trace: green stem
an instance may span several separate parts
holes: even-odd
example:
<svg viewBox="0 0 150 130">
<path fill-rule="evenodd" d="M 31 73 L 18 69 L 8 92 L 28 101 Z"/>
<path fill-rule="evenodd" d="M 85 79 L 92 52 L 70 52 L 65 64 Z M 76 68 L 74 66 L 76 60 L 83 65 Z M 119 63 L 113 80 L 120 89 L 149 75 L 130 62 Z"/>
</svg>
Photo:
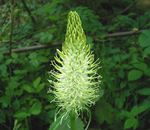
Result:
<svg viewBox="0 0 150 130">
<path fill-rule="evenodd" d="M 72 112 L 70 115 L 70 122 L 71 130 L 76 130 L 76 118 L 75 113 Z"/>
</svg>

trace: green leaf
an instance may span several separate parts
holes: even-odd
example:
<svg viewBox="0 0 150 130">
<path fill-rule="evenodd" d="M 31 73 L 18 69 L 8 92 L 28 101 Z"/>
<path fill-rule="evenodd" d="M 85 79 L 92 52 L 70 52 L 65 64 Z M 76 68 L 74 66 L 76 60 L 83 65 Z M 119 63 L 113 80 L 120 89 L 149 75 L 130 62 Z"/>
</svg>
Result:
<svg viewBox="0 0 150 130">
<path fill-rule="evenodd" d="M 4 57 L 2 53 L 0 53 L 0 61 L 2 61 Z"/>
<path fill-rule="evenodd" d="M 146 70 L 144 74 L 149 77 L 150 77 L 150 68 L 148 68 L 147 71 Z"/>
<path fill-rule="evenodd" d="M 43 89 L 45 84 L 43 83 L 42 83 L 38 85 L 39 86 L 35 88 L 36 93 L 38 93 Z"/>
<path fill-rule="evenodd" d="M 145 48 L 143 52 L 143 56 L 146 57 L 149 55 L 150 55 L 150 47 L 146 47 L 148 48 Z"/>
<path fill-rule="evenodd" d="M 80 118 L 77 118 L 76 122 L 77 130 L 84 130 L 84 124 Z"/>
<path fill-rule="evenodd" d="M 34 88 L 33 90 L 32 86 L 25 84 L 25 86 L 24 84 L 22 88 L 29 93 L 30 93 L 34 92 Z"/>
<path fill-rule="evenodd" d="M 120 114 L 119 114 L 121 118 L 128 117 L 128 118 L 132 116 L 131 115 L 130 112 L 126 111 L 127 110 L 122 110 Z"/>
<path fill-rule="evenodd" d="M 70 130 L 68 126 L 69 120 L 68 116 L 67 118 L 64 118 L 63 117 L 64 116 L 64 113 L 60 115 L 56 120 L 56 121 L 53 122 L 50 126 L 49 130 Z M 62 118 L 64 119 L 62 121 Z"/>
<path fill-rule="evenodd" d="M 0 76 L 7 77 L 8 75 L 8 73 L 7 70 L 8 72 L 7 67 L 5 64 L 1 64 L 0 67 Z"/>
<path fill-rule="evenodd" d="M 113 120 L 113 115 L 114 117 L 113 113 L 113 109 L 111 105 L 107 102 L 104 100 L 100 100 L 97 106 L 96 105 L 95 115 L 100 124 L 101 124 L 105 121 L 110 124 Z"/>
<path fill-rule="evenodd" d="M 19 56 L 15 53 L 11 53 L 13 54 L 11 55 L 13 59 L 17 59 L 18 57 Z"/>
<path fill-rule="evenodd" d="M 28 112 L 24 111 L 19 111 L 15 113 L 14 117 L 23 119 L 29 116 L 30 114 Z"/>
<path fill-rule="evenodd" d="M 21 103 L 19 99 L 15 99 L 12 104 L 12 108 L 15 110 L 21 109 L 20 108 Z"/>
<path fill-rule="evenodd" d="M 20 124 L 17 119 L 16 121 L 15 119 L 14 124 L 13 130 L 19 130 L 21 126 L 21 122 Z"/>
<path fill-rule="evenodd" d="M 131 70 L 128 74 L 128 80 L 131 81 L 137 80 L 141 78 L 143 74 L 144 73 L 140 71 L 135 69 L 136 70 Z"/>
<path fill-rule="evenodd" d="M 115 103 L 117 107 L 121 109 L 121 107 L 122 109 L 126 100 L 126 96 L 127 97 L 130 95 L 128 91 L 123 91 L 122 93 L 121 91 L 119 95 L 118 93 L 118 95 L 115 99 Z"/>
<path fill-rule="evenodd" d="M 134 117 L 149 109 L 150 107 L 150 105 L 149 100 L 145 100 L 143 103 L 137 106 L 133 107 L 133 108 L 130 113 L 130 117 Z"/>
<path fill-rule="evenodd" d="M 6 113 L 5 112 L 0 110 L 0 124 L 4 123 L 6 119 L 6 114 L 5 116 Z"/>
<path fill-rule="evenodd" d="M 141 95 L 150 96 L 150 88 L 145 88 L 141 89 L 135 92 Z"/>
<path fill-rule="evenodd" d="M 126 120 L 124 124 L 124 129 L 127 129 L 131 128 L 136 129 L 138 125 L 138 120 L 135 118 L 130 118 Z"/>
<path fill-rule="evenodd" d="M 3 96 L 1 97 L 0 98 L 0 103 L 2 103 L 2 105 L 4 108 L 8 107 L 9 103 L 10 105 L 11 99 L 9 96 Z"/>
<path fill-rule="evenodd" d="M 38 67 L 39 66 L 39 62 L 37 53 L 35 52 L 31 53 L 29 56 L 30 62 L 33 67 Z"/>
<path fill-rule="evenodd" d="M 30 113 L 34 115 L 38 115 L 41 111 L 42 107 L 41 103 L 38 101 L 36 101 L 32 106 L 30 110 Z"/>
<path fill-rule="evenodd" d="M 139 38 L 139 42 L 141 47 L 146 47 L 150 46 L 150 30 L 146 30 L 142 32 Z"/>
<path fill-rule="evenodd" d="M 56 121 L 53 122 L 50 126 L 49 130 L 70 130 L 70 128 L 68 127 L 70 123 L 70 122 L 69 118 L 70 120 L 69 116 L 65 118 L 63 118 L 64 112 L 63 114 L 59 116 L 56 120 Z M 77 130 L 84 130 L 84 124 L 80 118 L 77 118 L 75 122 L 76 124 L 75 125 Z"/>
<path fill-rule="evenodd" d="M 142 70 L 140 71 L 146 72 L 148 68 L 147 64 L 143 62 L 136 62 L 138 63 L 134 63 L 133 66 L 137 69 Z"/>
<path fill-rule="evenodd" d="M 38 93 L 39 92 L 43 89 L 45 84 L 43 83 L 39 83 L 41 82 L 41 78 L 40 77 L 36 78 L 33 82 L 34 90 L 34 92 Z"/>
<path fill-rule="evenodd" d="M 47 32 L 41 32 L 34 37 L 37 39 L 39 39 L 40 43 L 46 43 L 51 42 L 51 41 L 53 37 L 54 36 L 50 33 L 52 32 L 45 31 Z"/>
<path fill-rule="evenodd" d="M 36 78 L 33 82 L 33 85 L 35 88 L 38 87 L 39 83 L 40 85 L 41 78 L 40 77 Z"/>
</svg>

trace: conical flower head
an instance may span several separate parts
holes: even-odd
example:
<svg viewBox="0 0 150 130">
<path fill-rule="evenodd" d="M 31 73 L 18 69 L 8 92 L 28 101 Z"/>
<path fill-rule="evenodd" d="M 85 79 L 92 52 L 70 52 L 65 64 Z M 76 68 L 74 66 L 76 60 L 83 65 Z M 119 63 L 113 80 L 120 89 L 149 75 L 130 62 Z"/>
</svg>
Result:
<svg viewBox="0 0 150 130">
<path fill-rule="evenodd" d="M 99 96 L 99 87 L 100 79 L 99 81 L 100 76 L 97 75 L 98 65 L 99 67 L 98 62 L 94 62 L 94 56 L 90 51 L 90 47 L 86 43 L 86 38 L 84 32 L 82 28 L 81 21 L 79 15 L 74 11 L 73 13 L 72 10 L 69 14 L 66 34 L 65 41 L 62 48 L 62 51 L 57 50 L 58 54 L 55 58 L 55 62 L 53 62 L 54 68 L 55 66 L 56 71 L 51 73 L 55 77 L 55 81 L 51 82 L 53 83 L 54 91 L 53 90 L 54 95 L 59 107 L 64 110 L 68 112 L 72 111 L 76 113 L 78 113 L 89 106 L 90 106 L 95 103 L 96 100 Z"/>
</svg>

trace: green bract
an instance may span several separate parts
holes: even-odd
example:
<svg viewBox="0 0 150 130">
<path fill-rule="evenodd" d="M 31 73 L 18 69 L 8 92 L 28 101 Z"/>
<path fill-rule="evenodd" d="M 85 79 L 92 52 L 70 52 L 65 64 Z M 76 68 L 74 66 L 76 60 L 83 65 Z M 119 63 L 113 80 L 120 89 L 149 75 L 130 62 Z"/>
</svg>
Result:
<svg viewBox="0 0 150 130">
<path fill-rule="evenodd" d="M 55 56 L 55 61 L 53 62 L 54 68 L 55 66 L 56 71 L 51 73 L 55 77 L 55 81 L 52 81 L 54 90 L 53 89 L 53 93 L 55 96 L 55 100 L 58 104 L 59 107 L 67 112 L 74 111 L 72 112 L 78 113 L 84 109 L 85 109 L 95 103 L 96 100 L 99 96 L 100 90 L 99 92 L 100 76 L 97 75 L 98 65 L 99 67 L 98 61 L 94 62 L 94 56 L 90 51 L 90 47 L 86 43 L 86 37 L 84 32 L 82 28 L 81 21 L 79 15 L 74 11 L 73 13 L 72 10 L 69 14 L 68 18 L 68 22 L 66 35 L 64 45 L 63 43 L 62 51 L 57 50 L 58 54 L 59 55 Z"/>
</svg>

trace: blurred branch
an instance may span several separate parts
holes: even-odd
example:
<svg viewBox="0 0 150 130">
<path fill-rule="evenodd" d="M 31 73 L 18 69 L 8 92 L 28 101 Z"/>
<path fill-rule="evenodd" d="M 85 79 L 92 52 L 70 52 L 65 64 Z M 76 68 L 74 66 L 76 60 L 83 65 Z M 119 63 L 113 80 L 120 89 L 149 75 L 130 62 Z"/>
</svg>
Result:
<svg viewBox="0 0 150 130">
<path fill-rule="evenodd" d="M 16 49 L 12 49 L 12 53 L 18 53 L 31 51 L 45 49 L 52 48 L 56 48 L 60 47 L 61 44 L 60 43 L 56 43 L 52 45 L 37 45 L 26 47 Z M 8 52 L 3 53 L 6 55 L 7 55 L 10 53 Z"/>
<path fill-rule="evenodd" d="M 139 34 L 145 30 L 138 30 L 134 29 L 136 30 L 122 32 L 110 33 L 105 35 L 101 37 L 97 37 L 99 38 L 95 37 L 94 40 L 97 41 L 105 41 L 105 39 L 114 38 L 124 37 L 127 36 L 131 36 Z"/>
<path fill-rule="evenodd" d="M 53 43 L 55 44 L 47 45 L 38 45 L 26 47 L 16 49 L 12 49 L 11 52 L 13 53 L 18 53 L 30 51 L 43 49 L 54 48 L 60 47 L 61 44 L 59 43 Z M 134 30 L 132 31 L 120 32 L 108 34 L 103 37 L 102 39 L 113 38 L 119 37 L 130 36 L 138 34 L 142 32 L 143 31 L 145 30 Z M 95 41 L 101 41 L 101 38 L 95 38 Z M 10 52 L 6 52 L 3 54 L 9 54 Z"/>
<path fill-rule="evenodd" d="M 33 23 L 36 23 L 36 21 L 30 10 L 27 5 L 25 1 L 26 0 L 21 0 L 24 7 L 31 19 Z"/>
<path fill-rule="evenodd" d="M 135 0 L 130 4 L 126 7 L 126 8 L 122 10 L 119 14 L 124 14 L 126 12 L 136 4 L 136 1 Z"/>
<path fill-rule="evenodd" d="M 142 32 L 143 31 L 145 30 L 131 30 L 133 31 L 120 32 L 119 32 L 108 34 L 103 38 L 106 38 L 117 37 L 130 36 L 138 34 Z"/>
<path fill-rule="evenodd" d="M 11 56 L 12 47 L 13 33 L 14 19 L 14 13 L 13 15 L 14 7 L 14 0 L 11 0 L 11 6 L 10 19 L 11 23 L 10 27 L 10 31 L 9 44 L 9 53 Z"/>
<path fill-rule="evenodd" d="M 108 38 L 119 37 L 130 36 L 138 34 L 142 32 L 143 31 L 145 30 L 135 30 L 137 31 L 132 30 L 134 31 L 129 31 L 121 32 L 111 33 L 107 34 L 101 38 Z M 9 43 L 9 41 L 0 41 L 0 43 Z M 18 41 L 13 41 L 13 43 L 16 43 Z M 94 39 L 97 40 L 97 39 L 98 38 Z M 150 29 L 145 29 L 148 30 Z"/>
<path fill-rule="evenodd" d="M 5 1 L 4 0 L 0 0 L 0 5 L 6 4 L 5 3 Z"/>
</svg>

